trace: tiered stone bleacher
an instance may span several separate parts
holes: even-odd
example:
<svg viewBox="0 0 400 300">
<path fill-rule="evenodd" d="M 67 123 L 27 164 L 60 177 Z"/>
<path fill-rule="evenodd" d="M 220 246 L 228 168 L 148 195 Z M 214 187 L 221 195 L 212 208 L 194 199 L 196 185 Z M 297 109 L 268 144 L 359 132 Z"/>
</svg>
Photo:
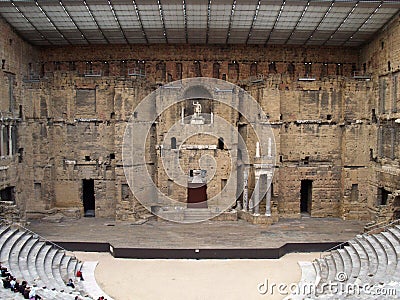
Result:
<svg viewBox="0 0 400 300">
<path fill-rule="evenodd" d="M 400 225 L 394 225 L 379 233 L 358 235 L 353 239 L 344 244 L 338 249 L 333 250 L 328 254 L 322 256 L 312 262 L 299 262 L 302 272 L 302 277 L 299 283 L 299 290 L 285 299 L 400 299 Z M 367 290 L 364 286 L 368 286 Z M 339 287 L 338 291 L 335 287 Z"/>
<path fill-rule="evenodd" d="M 53 244 L 42 240 L 36 235 L 16 226 L 0 226 L 0 260 L 3 266 L 6 266 L 11 274 L 20 282 L 27 281 L 29 286 L 37 285 L 37 294 L 43 297 L 43 299 L 74 299 L 78 296 L 82 299 L 93 299 L 88 296 L 83 287 L 82 282 L 76 281 L 76 272 L 82 268 L 82 263 L 75 257 L 67 254 L 65 250 Z M 11 290 L 0 287 L 0 299 L 23 299 L 22 295 L 18 293 L 13 293 Z M 69 278 L 74 279 L 77 284 L 72 288 L 66 285 Z"/>
</svg>

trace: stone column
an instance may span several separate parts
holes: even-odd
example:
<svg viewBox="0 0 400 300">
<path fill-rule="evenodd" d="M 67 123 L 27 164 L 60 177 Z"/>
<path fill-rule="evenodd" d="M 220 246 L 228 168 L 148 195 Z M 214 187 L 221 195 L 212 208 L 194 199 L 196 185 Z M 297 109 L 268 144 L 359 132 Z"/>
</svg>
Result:
<svg viewBox="0 0 400 300">
<path fill-rule="evenodd" d="M 266 209 L 265 216 L 270 217 L 271 215 L 271 190 L 272 192 L 271 186 L 272 178 L 272 174 L 267 174 L 267 186 L 268 188 L 266 196 Z"/>
<path fill-rule="evenodd" d="M 4 155 L 5 151 L 5 150 L 3 146 L 4 142 L 3 141 L 4 135 L 3 131 L 4 129 L 4 125 L 1 125 L 0 130 L 0 148 L 1 156 L 6 156 Z"/>
<path fill-rule="evenodd" d="M 183 106 L 181 109 L 181 124 L 184 125 L 184 112 L 185 110 Z"/>
<path fill-rule="evenodd" d="M 260 199 L 259 199 L 260 181 L 260 176 L 256 174 L 255 179 L 255 188 L 253 193 L 254 197 L 252 197 L 252 198 L 254 202 L 253 204 L 254 208 L 254 215 L 259 215 L 259 203 Z"/>
<path fill-rule="evenodd" d="M 268 140 L 268 157 L 272 157 L 272 141 L 270 137 Z"/>
<path fill-rule="evenodd" d="M 256 152 L 255 156 L 256 158 L 260 158 L 260 143 L 258 142 L 256 142 Z"/>
<path fill-rule="evenodd" d="M 248 209 L 248 171 L 246 168 L 243 172 L 243 206 L 243 211 L 247 211 Z"/>
<path fill-rule="evenodd" d="M 13 151 L 12 146 L 12 127 L 11 123 L 8 127 L 8 142 L 9 156 L 12 156 Z"/>
</svg>

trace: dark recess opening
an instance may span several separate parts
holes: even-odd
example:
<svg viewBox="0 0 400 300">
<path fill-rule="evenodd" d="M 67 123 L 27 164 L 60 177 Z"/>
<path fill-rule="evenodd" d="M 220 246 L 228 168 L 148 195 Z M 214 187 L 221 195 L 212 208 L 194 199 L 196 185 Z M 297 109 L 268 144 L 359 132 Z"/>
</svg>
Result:
<svg viewBox="0 0 400 300">
<path fill-rule="evenodd" d="M 375 109 L 372 109 L 372 114 L 371 119 L 372 117 L 372 123 L 377 123 L 377 118 Z"/>
<path fill-rule="evenodd" d="M 300 204 L 300 212 L 302 213 L 306 213 L 310 214 L 311 213 L 312 193 L 312 180 L 303 180 L 302 179 L 301 184 L 300 197 L 301 195 Z"/>
<path fill-rule="evenodd" d="M 221 136 L 218 140 L 218 144 L 217 148 L 220 150 L 223 150 L 224 148 L 224 140 Z"/>
<path fill-rule="evenodd" d="M 171 149 L 176 149 L 177 145 L 176 144 L 176 139 L 177 138 L 173 137 L 171 139 Z"/>
<path fill-rule="evenodd" d="M 384 188 L 380 187 L 379 189 L 378 187 L 378 205 L 387 205 L 388 200 L 388 196 L 392 193 Z"/>
<path fill-rule="evenodd" d="M 14 187 L 7 187 L 1 190 L 0 191 L 0 195 L 1 201 L 9 201 L 15 203 L 15 191 Z"/>
<path fill-rule="evenodd" d="M 23 159 L 23 154 L 24 150 L 23 148 L 19 148 L 18 151 L 18 162 L 21 163 L 22 163 Z"/>
<path fill-rule="evenodd" d="M 82 197 L 84 209 L 84 216 L 87 217 L 94 217 L 95 215 L 95 205 L 94 184 L 94 180 L 92 179 L 83 179 L 82 182 Z"/>
</svg>

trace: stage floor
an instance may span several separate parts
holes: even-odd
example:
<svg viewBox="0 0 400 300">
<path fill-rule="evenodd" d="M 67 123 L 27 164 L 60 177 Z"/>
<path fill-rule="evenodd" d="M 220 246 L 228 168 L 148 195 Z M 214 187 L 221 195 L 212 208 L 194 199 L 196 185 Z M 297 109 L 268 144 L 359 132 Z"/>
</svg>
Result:
<svg viewBox="0 0 400 300">
<path fill-rule="evenodd" d="M 129 222 L 117 222 L 113 220 L 98 218 L 82 218 L 78 220 L 66 221 L 56 223 L 33 221 L 26 227 L 51 241 L 60 242 L 107 242 L 115 247 L 128 248 L 188 249 L 201 249 L 278 248 L 287 243 L 303 243 L 338 242 L 347 241 L 363 231 L 364 222 L 356 221 L 346 221 L 336 218 L 316 218 L 305 217 L 298 219 L 281 219 L 278 223 L 268 226 L 250 224 L 242 220 L 234 221 L 210 221 L 192 224 L 180 224 L 164 221 L 150 220 L 140 226 Z"/>
</svg>

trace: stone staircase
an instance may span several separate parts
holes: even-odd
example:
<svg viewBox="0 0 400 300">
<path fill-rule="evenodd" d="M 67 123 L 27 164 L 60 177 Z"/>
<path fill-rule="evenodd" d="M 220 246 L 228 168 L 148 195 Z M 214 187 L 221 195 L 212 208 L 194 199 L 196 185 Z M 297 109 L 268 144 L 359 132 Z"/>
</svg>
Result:
<svg viewBox="0 0 400 300">
<path fill-rule="evenodd" d="M 90 282 L 82 281 L 78 281 L 75 276 L 77 271 L 84 269 L 83 263 L 70 253 L 54 244 L 41 238 L 32 232 L 30 232 L 21 227 L 11 225 L 0 226 L 0 261 L 20 283 L 24 280 L 28 282 L 28 286 L 37 285 L 37 294 L 44 299 L 74 299 L 78 296 L 82 299 L 94 299 L 92 295 L 86 291 L 84 284 L 92 286 L 92 290 L 96 292 L 96 300 L 99 294 L 105 295 L 98 286 L 94 279 L 94 274 L 87 274 Z M 1 285 L 0 290 L 0 299 L 24 299 L 20 293 L 14 293 L 8 289 L 4 289 Z M 69 278 L 73 279 L 75 283 L 75 289 L 65 285 Z M 94 268 L 90 270 L 94 273 Z"/>
<path fill-rule="evenodd" d="M 333 250 L 317 259 L 312 262 L 299 262 L 302 272 L 302 277 L 298 287 L 306 291 L 301 293 L 294 293 L 284 299 L 400 299 L 400 225 L 394 225 L 379 233 L 358 235 L 353 239 L 346 243 L 342 244 L 340 248 Z M 339 291 L 334 289 L 339 286 Z M 305 285 L 309 289 L 304 289 Z"/>
<path fill-rule="evenodd" d="M 212 216 L 210 209 L 206 208 L 185 208 L 183 211 L 184 216 L 183 217 L 183 222 L 186 222 L 191 223 L 204 221 L 210 219 Z"/>
</svg>

